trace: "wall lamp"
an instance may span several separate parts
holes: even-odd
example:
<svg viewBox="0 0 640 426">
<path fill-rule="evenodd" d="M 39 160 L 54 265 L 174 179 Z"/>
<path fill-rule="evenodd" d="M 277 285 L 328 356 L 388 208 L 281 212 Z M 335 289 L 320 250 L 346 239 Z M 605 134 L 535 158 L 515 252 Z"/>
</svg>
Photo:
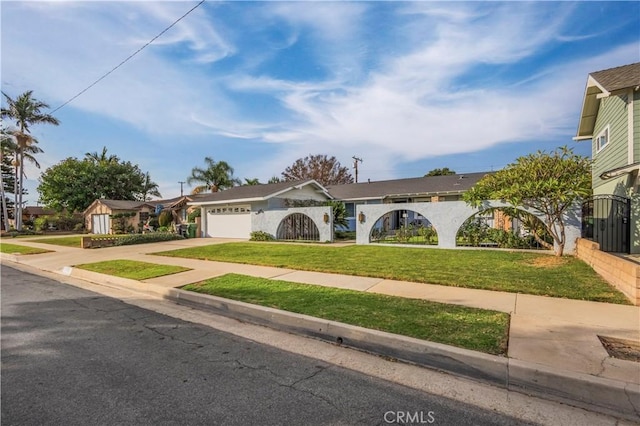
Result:
<svg viewBox="0 0 640 426">
<path fill-rule="evenodd" d="M 363 212 L 359 212 L 358 216 L 358 220 L 360 223 L 364 223 L 366 218 Z"/>
<path fill-rule="evenodd" d="M 324 213 L 323 217 L 324 223 L 328 224 L 330 218 L 328 213 Z"/>
</svg>

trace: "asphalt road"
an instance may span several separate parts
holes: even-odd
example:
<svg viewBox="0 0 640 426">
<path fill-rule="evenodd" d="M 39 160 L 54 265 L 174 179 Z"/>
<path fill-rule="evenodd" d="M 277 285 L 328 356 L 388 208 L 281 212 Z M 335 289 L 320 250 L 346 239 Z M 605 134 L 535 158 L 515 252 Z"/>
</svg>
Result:
<svg viewBox="0 0 640 426">
<path fill-rule="evenodd" d="M 200 325 L 169 317 L 46 278 L 21 272 L 3 265 L 1 272 L 1 412 L 3 425 L 200 425 L 339 425 L 356 424 L 519 425 L 521 421 L 438 396 L 431 395 L 309 358 L 293 354 Z"/>
</svg>

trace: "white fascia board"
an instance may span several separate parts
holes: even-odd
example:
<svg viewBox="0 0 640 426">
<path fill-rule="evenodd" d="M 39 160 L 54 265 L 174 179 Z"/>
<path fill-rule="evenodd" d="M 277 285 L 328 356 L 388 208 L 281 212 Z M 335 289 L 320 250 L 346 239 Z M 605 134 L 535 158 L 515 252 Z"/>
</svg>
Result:
<svg viewBox="0 0 640 426">
<path fill-rule="evenodd" d="M 337 199 L 338 201 L 347 202 L 369 201 L 372 200 L 381 200 L 385 197 L 377 196 L 375 197 L 367 197 L 355 198 L 351 198 Z"/>
<path fill-rule="evenodd" d="M 214 205 L 229 204 L 248 203 L 256 201 L 264 201 L 269 197 L 253 197 L 255 198 L 233 199 L 224 200 L 216 201 L 212 201 L 190 202 L 186 204 L 193 206 L 203 206 Z"/>
<path fill-rule="evenodd" d="M 293 185 L 280 191 L 276 192 L 264 197 L 265 200 L 285 193 L 294 189 L 300 189 L 305 186 L 310 185 L 314 185 L 324 194 L 330 199 L 334 199 L 327 191 L 324 187 L 315 180 L 312 179 L 297 185 Z"/>
</svg>

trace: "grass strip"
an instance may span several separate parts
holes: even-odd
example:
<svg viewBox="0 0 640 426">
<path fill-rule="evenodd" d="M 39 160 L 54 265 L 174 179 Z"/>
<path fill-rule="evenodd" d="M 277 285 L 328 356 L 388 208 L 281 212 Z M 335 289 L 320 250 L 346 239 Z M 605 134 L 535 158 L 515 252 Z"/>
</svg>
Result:
<svg viewBox="0 0 640 426">
<path fill-rule="evenodd" d="M 310 285 L 231 274 L 182 287 L 186 290 L 317 317 L 363 327 L 498 355 L 505 355 L 507 350 L 509 315 L 505 313 L 415 299 L 409 299 L 320 286 Z"/>
<path fill-rule="evenodd" d="M 279 267 L 301 270 L 325 272 L 480 289 L 623 304 L 630 304 L 626 297 L 596 274 L 588 265 L 579 259 L 569 256 L 558 259 L 551 255 L 517 251 L 434 249 L 353 245 L 344 247 L 252 242 L 248 243 L 230 243 L 188 248 L 156 253 L 160 255 L 208 260 Z"/>
<path fill-rule="evenodd" d="M 144 280 L 191 270 L 190 268 L 171 265 L 165 265 L 129 260 L 111 260 L 107 261 L 85 264 L 75 265 L 77 268 L 94 272 L 126 278 L 137 280 Z"/>
<path fill-rule="evenodd" d="M 60 237 L 42 238 L 32 239 L 28 240 L 28 241 L 41 243 L 68 247 L 81 248 L 81 236 L 69 236 L 65 237 Z"/>
<path fill-rule="evenodd" d="M 38 254 L 51 252 L 53 251 L 44 249 L 25 246 L 12 244 L 8 244 L 3 242 L 0 246 L 0 252 L 8 254 L 21 254 L 25 255 L 34 254 Z"/>
</svg>

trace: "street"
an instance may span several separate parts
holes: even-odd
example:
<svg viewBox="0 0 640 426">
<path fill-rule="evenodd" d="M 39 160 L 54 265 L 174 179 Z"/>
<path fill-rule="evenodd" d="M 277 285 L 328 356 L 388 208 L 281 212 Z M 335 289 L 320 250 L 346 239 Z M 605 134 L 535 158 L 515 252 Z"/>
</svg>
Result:
<svg viewBox="0 0 640 426">
<path fill-rule="evenodd" d="M 524 423 L 516 419 L 445 398 L 429 394 L 222 332 L 209 327 L 180 320 L 46 278 L 22 272 L 3 265 L 1 273 L 2 330 L 2 424 L 48 425 L 151 424 L 297 425 L 387 424 L 514 425 Z"/>
</svg>

